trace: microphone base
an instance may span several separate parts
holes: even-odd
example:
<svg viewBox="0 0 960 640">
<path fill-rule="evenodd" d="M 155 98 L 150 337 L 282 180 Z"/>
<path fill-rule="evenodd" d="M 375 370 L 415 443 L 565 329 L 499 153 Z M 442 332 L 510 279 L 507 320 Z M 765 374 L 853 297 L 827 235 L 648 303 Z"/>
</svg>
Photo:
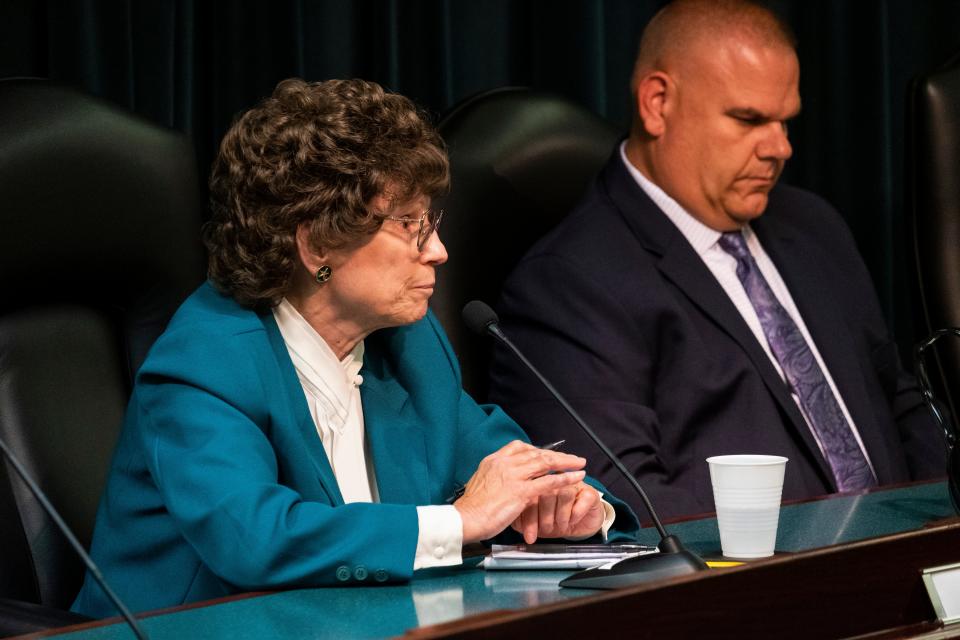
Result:
<svg viewBox="0 0 960 640">
<path fill-rule="evenodd" d="M 677 538 L 669 536 L 659 544 L 659 553 L 637 556 L 620 561 L 608 569 L 593 568 L 577 572 L 561 581 L 558 586 L 569 588 L 611 590 L 682 575 L 692 574 L 708 568 L 705 562 L 696 554 L 684 548 Z"/>
</svg>

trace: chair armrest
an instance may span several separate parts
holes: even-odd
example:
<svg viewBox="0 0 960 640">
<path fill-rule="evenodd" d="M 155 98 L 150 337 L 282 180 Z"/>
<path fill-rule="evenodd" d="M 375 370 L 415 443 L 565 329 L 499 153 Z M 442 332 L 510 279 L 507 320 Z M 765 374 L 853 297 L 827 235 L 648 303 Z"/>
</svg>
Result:
<svg viewBox="0 0 960 640">
<path fill-rule="evenodd" d="M 5 637 L 35 632 L 58 627 L 84 623 L 93 620 L 86 616 L 69 611 L 28 602 L 4 598 L 0 598 L 0 637 Z"/>
</svg>

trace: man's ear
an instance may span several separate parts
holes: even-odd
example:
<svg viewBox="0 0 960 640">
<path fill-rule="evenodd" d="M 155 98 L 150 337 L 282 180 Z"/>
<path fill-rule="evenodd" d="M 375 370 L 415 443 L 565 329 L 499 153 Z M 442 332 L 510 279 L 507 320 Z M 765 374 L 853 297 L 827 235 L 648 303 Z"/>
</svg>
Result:
<svg viewBox="0 0 960 640">
<path fill-rule="evenodd" d="M 637 112 L 639 116 L 640 126 L 644 133 L 655 138 L 660 137 L 665 131 L 666 127 L 665 116 L 668 94 L 671 87 L 671 79 L 667 74 L 661 71 L 652 71 L 643 76 L 637 84 L 636 89 Z"/>
<path fill-rule="evenodd" d="M 305 222 L 299 225 L 296 232 L 296 242 L 299 260 L 309 274 L 314 274 L 322 266 L 327 263 L 328 257 L 325 252 L 319 253 L 312 244 L 310 238 L 310 224 Z"/>
</svg>

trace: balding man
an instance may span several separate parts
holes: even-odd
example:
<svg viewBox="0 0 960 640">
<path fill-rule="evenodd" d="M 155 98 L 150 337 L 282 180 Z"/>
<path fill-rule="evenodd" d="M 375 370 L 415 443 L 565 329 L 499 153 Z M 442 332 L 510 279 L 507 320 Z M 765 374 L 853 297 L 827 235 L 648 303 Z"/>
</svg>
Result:
<svg viewBox="0 0 960 640">
<path fill-rule="evenodd" d="M 788 456 L 784 500 L 867 490 L 880 485 L 940 475 L 944 469 L 943 443 L 892 343 L 867 272 L 846 225 L 830 205 L 811 193 L 775 183 L 792 152 L 786 126 L 800 112 L 799 66 L 792 34 L 770 11 L 750 2 L 718 0 L 673 2 L 656 15 L 644 31 L 631 84 L 637 114 L 632 129 L 573 213 L 530 251 L 507 282 L 500 304 L 502 325 L 636 475 L 664 514 L 675 516 L 713 511 L 712 491 L 705 457 L 722 454 L 755 453 Z M 612 467 L 510 353 L 500 350 L 494 357 L 491 399 L 507 408 L 537 442 L 567 438 L 566 450 L 586 456 L 595 466 L 589 471 L 622 496 L 629 497 Z"/>
</svg>

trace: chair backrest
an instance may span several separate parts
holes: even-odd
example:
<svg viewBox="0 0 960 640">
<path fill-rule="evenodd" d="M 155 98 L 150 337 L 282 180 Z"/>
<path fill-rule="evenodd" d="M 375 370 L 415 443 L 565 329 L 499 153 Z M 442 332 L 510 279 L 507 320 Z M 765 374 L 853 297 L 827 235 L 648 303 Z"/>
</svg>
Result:
<svg viewBox="0 0 960 640">
<path fill-rule="evenodd" d="M 909 88 L 907 112 L 907 202 L 913 230 L 914 247 L 925 326 L 928 333 L 940 328 L 960 327 L 960 54 L 937 70 L 914 79 Z M 948 403 L 955 419 L 960 408 L 960 340 L 951 342 L 941 341 L 936 353 L 943 379 L 943 386 L 939 391 Z"/>
<path fill-rule="evenodd" d="M 440 234 L 449 251 L 449 262 L 438 270 L 436 293 L 430 303 L 449 336 L 462 365 L 464 388 L 482 402 L 486 397 L 490 346 L 484 338 L 471 334 L 459 318 L 464 303 L 476 298 L 494 305 L 506 277 L 531 245 L 572 209 L 612 151 L 621 133 L 610 123 L 566 99 L 522 88 L 502 88 L 479 94 L 456 106 L 440 123 L 439 129 L 448 146 L 453 184 L 450 195 L 438 204 L 448 211 Z"/>
<path fill-rule="evenodd" d="M 84 544 L 89 544 L 96 510 L 134 374 L 177 305 L 203 278 L 203 252 L 199 241 L 200 199 L 193 151 L 189 140 L 81 93 L 40 79 L 0 80 L 0 299 L 0 435 L 11 446 Z M 79 588 L 83 567 L 35 499 L 4 461 L 0 466 L 0 596 L 67 608 Z"/>
</svg>

